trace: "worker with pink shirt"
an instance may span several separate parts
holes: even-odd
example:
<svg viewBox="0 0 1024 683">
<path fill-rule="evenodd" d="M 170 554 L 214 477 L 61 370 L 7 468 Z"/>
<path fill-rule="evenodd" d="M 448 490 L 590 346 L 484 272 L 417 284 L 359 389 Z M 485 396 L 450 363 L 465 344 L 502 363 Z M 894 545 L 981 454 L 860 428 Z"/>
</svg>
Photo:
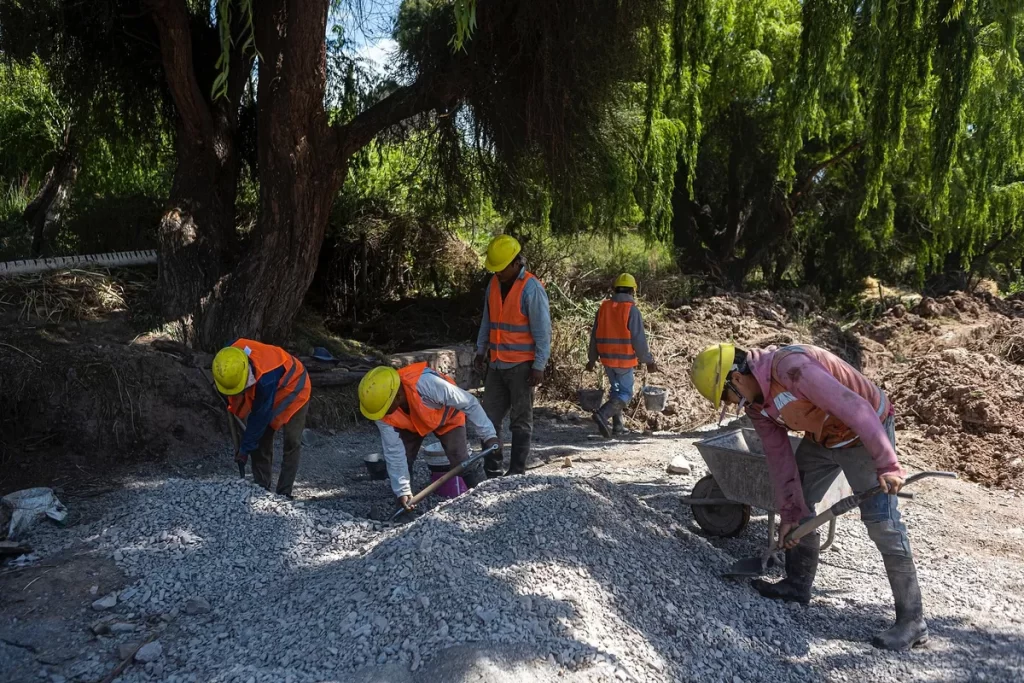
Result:
<svg viewBox="0 0 1024 683">
<path fill-rule="evenodd" d="M 718 407 L 724 403 L 744 407 L 762 441 L 781 519 L 778 538 L 782 539 L 802 521 L 812 516 L 811 509 L 820 501 L 841 469 L 855 493 L 880 485 L 883 492 L 860 504 L 861 517 L 883 560 L 894 597 L 896 624 L 873 638 L 874 646 L 885 649 L 904 650 L 926 643 L 928 634 L 922 608 L 921 594 L 907 531 L 900 517 L 896 496 L 905 480 L 895 449 L 894 409 L 883 391 L 850 365 L 825 349 L 805 344 L 746 351 L 729 344 L 717 344 L 701 352 L 692 363 L 691 378 L 698 391 Z M 818 563 L 820 540 L 817 531 L 786 545 L 786 578 L 776 583 L 756 579 L 753 586 L 765 597 L 808 604 Z M 789 430 L 805 434 L 794 454 L 788 435 Z"/>
</svg>

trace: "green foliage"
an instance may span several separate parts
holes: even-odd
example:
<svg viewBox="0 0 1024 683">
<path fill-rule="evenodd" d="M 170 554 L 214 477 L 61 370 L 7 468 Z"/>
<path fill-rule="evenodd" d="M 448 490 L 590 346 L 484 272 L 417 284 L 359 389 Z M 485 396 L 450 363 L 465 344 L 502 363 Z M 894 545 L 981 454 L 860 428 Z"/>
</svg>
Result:
<svg viewBox="0 0 1024 683">
<path fill-rule="evenodd" d="M 40 58 L 36 55 L 23 64 L 16 62 L 0 62 L 0 180 L 34 184 L 39 183 L 52 163 L 55 152 L 59 147 L 70 119 L 70 108 L 58 99 L 47 71 Z"/>
</svg>

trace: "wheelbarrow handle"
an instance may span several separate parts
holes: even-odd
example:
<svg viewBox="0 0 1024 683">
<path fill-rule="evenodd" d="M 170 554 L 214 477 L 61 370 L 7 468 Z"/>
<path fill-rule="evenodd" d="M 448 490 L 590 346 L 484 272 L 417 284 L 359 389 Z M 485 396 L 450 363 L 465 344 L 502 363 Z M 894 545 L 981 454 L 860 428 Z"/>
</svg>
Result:
<svg viewBox="0 0 1024 683">
<path fill-rule="evenodd" d="M 826 510 L 806 522 L 801 524 L 787 535 L 785 542 L 796 541 L 807 535 L 829 521 L 857 507 L 865 501 L 882 492 L 881 486 L 877 486 L 860 493 L 842 499 Z M 939 471 L 925 471 L 913 475 L 905 479 L 904 486 L 909 485 L 921 479 L 930 477 L 957 478 L 956 473 Z"/>
<path fill-rule="evenodd" d="M 500 444 L 495 444 L 488 448 L 482 450 L 451 469 L 418 493 L 409 502 L 410 506 L 414 506 L 442 486 L 448 481 L 464 472 L 467 468 L 481 459 L 497 451 L 501 448 Z M 388 521 L 394 522 L 406 512 L 406 507 L 399 507 Z"/>
</svg>

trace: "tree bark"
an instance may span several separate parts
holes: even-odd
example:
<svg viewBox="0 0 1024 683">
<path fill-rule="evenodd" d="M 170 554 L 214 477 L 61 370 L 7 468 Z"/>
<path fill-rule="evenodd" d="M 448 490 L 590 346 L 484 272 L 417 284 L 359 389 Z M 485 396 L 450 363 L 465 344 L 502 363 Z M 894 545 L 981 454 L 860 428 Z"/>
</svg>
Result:
<svg viewBox="0 0 1024 683">
<path fill-rule="evenodd" d="M 48 223 L 52 222 L 70 195 L 70 189 L 77 175 L 78 169 L 73 147 L 71 126 L 67 125 L 64 130 L 62 146 L 53 166 L 48 172 L 41 187 L 31 202 L 27 205 L 22 217 L 24 222 L 29 226 L 33 235 L 31 249 L 32 257 L 39 257 L 47 245 L 46 227 Z"/>
</svg>

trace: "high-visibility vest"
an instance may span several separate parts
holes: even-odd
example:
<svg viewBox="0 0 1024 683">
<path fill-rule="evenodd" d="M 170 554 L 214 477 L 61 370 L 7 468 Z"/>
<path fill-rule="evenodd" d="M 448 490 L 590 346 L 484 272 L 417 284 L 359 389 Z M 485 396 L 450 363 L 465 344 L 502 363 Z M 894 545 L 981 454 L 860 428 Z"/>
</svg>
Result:
<svg viewBox="0 0 1024 683">
<path fill-rule="evenodd" d="M 846 362 L 824 349 L 808 345 L 792 345 L 781 348 L 775 352 L 772 362 L 770 391 L 763 401 L 762 414 L 790 430 L 804 433 L 807 438 L 823 447 L 836 449 L 857 446 L 859 441 L 858 435 L 839 419 L 818 407 L 808 400 L 796 396 L 783 386 L 777 377 L 779 363 L 788 356 L 795 353 L 807 354 L 846 387 L 868 401 L 874 409 L 880 421 L 884 421 L 892 412 L 892 405 L 883 391 Z"/>
<path fill-rule="evenodd" d="M 634 303 L 627 301 L 617 302 L 609 299 L 603 302 L 598 312 L 596 336 L 597 351 L 602 364 L 607 367 L 620 368 L 632 368 L 637 366 L 637 359 L 632 343 L 632 338 L 628 325 L 629 317 Z"/>
<path fill-rule="evenodd" d="M 458 427 L 465 425 L 466 418 L 464 413 L 454 408 L 446 406 L 435 409 L 426 406 L 417 389 L 417 383 L 428 366 L 425 361 L 401 368 L 398 372 L 401 383 L 401 388 L 405 393 L 408 403 L 408 411 L 400 408 L 382 418 L 383 422 L 403 431 L 415 432 L 421 437 L 433 432 L 437 435 L 442 435 Z M 436 373 L 454 386 L 454 380 L 444 374 Z"/>
<path fill-rule="evenodd" d="M 522 298 L 525 285 L 536 277 L 527 272 L 524 277 L 517 279 L 506 297 L 502 299 L 500 282 L 496 276 L 491 278 L 488 293 L 489 333 L 490 360 L 511 363 L 532 362 L 535 358 L 535 343 L 530 330 L 529 319 L 522 311 Z"/>
<path fill-rule="evenodd" d="M 311 393 L 311 385 L 308 374 L 300 361 L 279 347 L 247 339 L 239 339 L 231 345 L 242 350 L 247 354 L 254 379 L 258 382 L 264 374 L 283 367 L 285 371 L 278 382 L 274 398 L 269 428 L 277 430 L 287 423 L 296 412 L 309 401 Z M 228 410 L 242 419 L 246 419 L 250 414 L 256 391 L 255 383 L 238 395 L 228 397 Z"/>
</svg>

